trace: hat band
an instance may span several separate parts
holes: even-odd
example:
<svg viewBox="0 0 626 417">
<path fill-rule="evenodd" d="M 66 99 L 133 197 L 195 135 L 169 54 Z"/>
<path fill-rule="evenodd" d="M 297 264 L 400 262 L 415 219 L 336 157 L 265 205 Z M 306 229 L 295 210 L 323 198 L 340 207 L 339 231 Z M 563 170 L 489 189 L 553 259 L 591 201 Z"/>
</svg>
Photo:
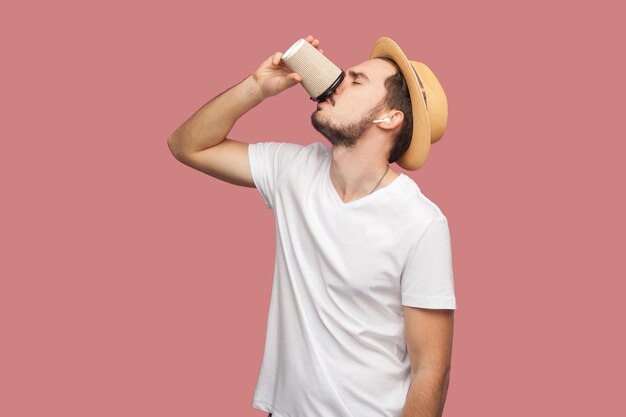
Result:
<svg viewBox="0 0 626 417">
<path fill-rule="evenodd" d="M 422 92 L 426 106 L 427 110 L 428 108 L 428 106 L 427 99 L 425 91 L 424 86 L 418 74 L 413 65 L 414 64 L 410 64 L 410 65 L 414 72 L 416 76 Z"/>
</svg>

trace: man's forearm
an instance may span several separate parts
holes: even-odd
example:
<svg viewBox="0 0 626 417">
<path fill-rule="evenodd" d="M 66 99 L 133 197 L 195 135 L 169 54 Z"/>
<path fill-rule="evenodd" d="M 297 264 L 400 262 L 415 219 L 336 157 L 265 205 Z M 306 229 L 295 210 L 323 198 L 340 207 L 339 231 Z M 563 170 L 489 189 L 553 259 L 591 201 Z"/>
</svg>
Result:
<svg viewBox="0 0 626 417">
<path fill-rule="evenodd" d="M 441 417 L 442 415 L 448 387 L 449 383 L 449 372 L 425 371 L 417 371 L 413 376 L 403 411 L 402 417 Z"/>
<path fill-rule="evenodd" d="M 185 153 L 199 151 L 218 144 L 225 138 L 237 119 L 264 100 L 264 98 L 251 74 L 242 81 L 226 90 L 206 103 L 170 135 L 168 139 L 168 144 L 171 150 L 176 153 Z"/>
</svg>

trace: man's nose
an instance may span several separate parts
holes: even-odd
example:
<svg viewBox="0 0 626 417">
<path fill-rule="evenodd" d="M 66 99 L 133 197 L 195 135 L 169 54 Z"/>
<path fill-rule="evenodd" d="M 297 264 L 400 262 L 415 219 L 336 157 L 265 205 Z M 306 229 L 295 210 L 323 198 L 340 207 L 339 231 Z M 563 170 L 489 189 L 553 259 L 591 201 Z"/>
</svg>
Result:
<svg viewBox="0 0 626 417">
<path fill-rule="evenodd" d="M 342 81 L 333 92 L 332 96 L 340 95 L 348 82 L 349 82 L 348 77 L 345 77 Z"/>
</svg>

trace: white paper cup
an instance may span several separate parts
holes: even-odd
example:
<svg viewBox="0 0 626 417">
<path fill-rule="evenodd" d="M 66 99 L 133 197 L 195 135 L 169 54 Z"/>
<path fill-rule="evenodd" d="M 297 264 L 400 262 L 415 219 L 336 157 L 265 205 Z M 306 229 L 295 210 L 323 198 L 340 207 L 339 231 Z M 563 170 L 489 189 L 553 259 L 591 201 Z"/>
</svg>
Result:
<svg viewBox="0 0 626 417">
<path fill-rule="evenodd" d="M 311 100 L 321 102 L 331 95 L 344 78 L 345 74 L 342 69 L 338 67 L 316 48 L 302 37 L 283 53 L 282 59 L 288 68 L 297 73 L 302 77 L 301 83 L 303 87 L 309 94 Z"/>
</svg>

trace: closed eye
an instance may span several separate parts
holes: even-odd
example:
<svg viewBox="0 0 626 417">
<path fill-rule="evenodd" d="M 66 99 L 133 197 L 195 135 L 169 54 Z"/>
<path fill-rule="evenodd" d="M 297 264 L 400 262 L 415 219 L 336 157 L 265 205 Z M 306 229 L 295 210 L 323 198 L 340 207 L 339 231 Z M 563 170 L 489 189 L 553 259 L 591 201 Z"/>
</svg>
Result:
<svg viewBox="0 0 626 417">
<path fill-rule="evenodd" d="M 355 81 L 352 83 L 361 85 L 362 84 Z"/>
</svg>

